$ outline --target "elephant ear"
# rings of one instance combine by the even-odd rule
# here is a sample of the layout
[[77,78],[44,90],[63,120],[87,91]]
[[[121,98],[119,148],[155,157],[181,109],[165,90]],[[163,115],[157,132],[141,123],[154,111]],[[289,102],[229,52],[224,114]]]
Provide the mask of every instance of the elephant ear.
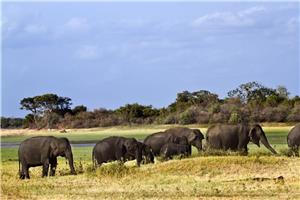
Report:
[[193,131],[192,131],[186,136],[188,137],[186,137],[189,143],[193,142],[197,137],[197,134]]
[[193,129],[193,132],[198,136],[200,140],[203,140],[204,138],[204,136],[199,129]]
[[249,134],[250,141],[251,141],[259,147],[260,147],[259,140],[260,142],[260,136],[261,132],[260,134],[261,131],[258,126],[255,125],[255,126],[250,129]]

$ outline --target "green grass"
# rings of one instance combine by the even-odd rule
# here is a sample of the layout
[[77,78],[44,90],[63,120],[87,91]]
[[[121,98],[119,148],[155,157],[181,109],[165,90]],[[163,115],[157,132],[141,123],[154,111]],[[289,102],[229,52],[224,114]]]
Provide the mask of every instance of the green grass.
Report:
[[[270,144],[281,154],[274,156],[262,145],[259,149],[256,145],[249,143],[249,156],[240,156],[233,152],[212,152],[198,155],[194,147],[192,158],[176,159],[161,163],[157,158],[155,164],[143,165],[138,169],[133,161],[121,165],[116,162],[105,164],[96,170],[92,170],[91,155],[92,147],[73,147],[75,165],[78,175],[74,176],[70,175],[68,166],[64,158],[59,158],[56,177],[41,178],[41,167],[30,168],[31,180],[18,180],[17,148],[1,148],[1,156],[2,160],[1,169],[1,199],[121,199],[146,199],[150,198],[159,199],[265,199],[300,199],[300,158],[289,157],[285,156],[287,148],[286,137],[290,127],[270,127],[264,128]],[[1,142],[19,142],[30,136],[53,134],[51,135],[68,137],[72,142],[92,142],[111,135],[120,135],[142,139],[148,134],[164,129],[160,127],[132,128],[125,127],[81,130],[72,130],[64,135],[56,131],[52,132],[43,131],[26,133],[21,135],[3,136]],[[204,134],[207,128],[201,128]]]

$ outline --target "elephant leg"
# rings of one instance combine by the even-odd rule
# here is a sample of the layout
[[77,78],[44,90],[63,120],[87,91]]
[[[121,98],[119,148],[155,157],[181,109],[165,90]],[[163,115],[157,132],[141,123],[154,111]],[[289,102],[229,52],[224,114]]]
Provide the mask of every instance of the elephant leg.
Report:
[[25,179],[25,174],[22,172],[24,171],[20,172],[20,174],[19,178],[21,179]]
[[241,155],[248,155],[248,150],[247,146],[243,145],[240,145],[239,143],[238,147],[238,151],[240,154]]
[[[26,165],[24,164],[22,164],[22,166],[20,174],[20,179],[24,179],[28,177],[26,175],[27,168],[26,170]],[[29,175],[28,174],[28,176],[29,176]]]
[[57,158],[56,157],[52,159],[50,165],[51,163],[50,170],[50,174],[48,175],[53,176],[55,176],[55,173],[57,165]]
[[294,148],[295,156],[298,157],[299,157],[299,146],[297,146]]
[[43,167],[42,177],[48,176],[49,164],[49,160],[48,159],[44,162]]
[[29,172],[29,167],[26,165],[25,164],[23,168],[22,166],[22,171],[24,172],[25,178],[30,179]]
[[191,156],[192,152],[192,148],[190,144],[188,150],[188,156]]
[[118,151],[117,149],[116,153],[115,158],[116,156],[116,160],[120,162],[122,164],[126,163],[125,162],[125,157],[123,152],[122,151]]

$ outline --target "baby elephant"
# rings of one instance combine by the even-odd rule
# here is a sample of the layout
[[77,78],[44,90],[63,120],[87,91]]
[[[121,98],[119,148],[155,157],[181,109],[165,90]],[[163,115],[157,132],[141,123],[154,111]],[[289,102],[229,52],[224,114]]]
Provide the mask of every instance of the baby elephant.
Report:
[[173,143],[166,143],[168,144],[164,144],[161,149],[160,154],[163,158],[164,159],[173,159],[171,158],[175,155],[181,155],[188,156],[189,154],[189,145],[184,145]]
[[[142,164],[154,163],[154,155],[151,148],[149,147],[151,146],[146,145],[142,142],[139,142],[138,140],[138,147],[140,152],[141,150],[142,156]],[[125,156],[125,160],[135,160],[136,158],[136,156],[132,154],[126,153]]]

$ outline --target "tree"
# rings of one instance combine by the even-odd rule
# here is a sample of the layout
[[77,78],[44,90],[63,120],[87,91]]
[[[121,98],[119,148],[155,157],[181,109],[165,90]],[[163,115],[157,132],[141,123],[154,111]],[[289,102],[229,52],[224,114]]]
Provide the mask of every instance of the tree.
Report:
[[122,106],[116,110],[114,111],[118,114],[130,125],[136,120],[139,119],[143,119],[151,117],[154,117],[159,115],[159,110],[152,108],[152,106],[151,105],[147,106],[141,105],[137,103],[133,103],[135,104],[127,104],[124,106]]
[[86,112],[87,111],[87,107],[83,105],[81,105],[74,107],[72,110],[72,114],[75,115],[81,112]]
[[278,95],[280,97],[284,99],[288,99],[289,93],[286,87],[281,85],[277,87],[276,92]]
[[46,94],[32,97],[28,97],[23,99],[20,101],[21,107],[21,109],[23,109],[31,111],[34,117],[35,122],[37,126],[37,123],[38,117],[45,117],[46,119],[48,128],[51,128],[53,120],[54,121],[58,121],[51,118],[53,118],[53,117],[57,118],[58,117],[51,113],[53,113],[60,114],[58,115],[63,116],[66,112],[70,111],[71,102],[71,98],[67,97],[61,97],[55,94]]
[[252,101],[259,103],[264,102],[268,96],[276,94],[276,90],[264,86],[254,81],[253,82],[249,82],[244,84],[242,84],[237,88],[228,92],[228,96],[231,97],[236,97],[240,98],[242,102],[246,103]]
[[184,111],[190,107],[193,106],[201,106],[205,108],[206,107],[219,101],[218,96],[219,95],[210,92],[206,90],[201,90],[193,92],[185,91],[177,94],[177,97],[175,102],[170,105],[169,106],[169,110],[170,108],[171,112],[180,111],[178,112]]
[[36,100],[35,97],[26,97],[28,98],[23,98],[20,102],[21,106],[20,109],[24,110],[28,110],[32,112],[33,116],[33,118],[36,125],[37,123],[37,117],[41,114],[40,107],[40,106]]

